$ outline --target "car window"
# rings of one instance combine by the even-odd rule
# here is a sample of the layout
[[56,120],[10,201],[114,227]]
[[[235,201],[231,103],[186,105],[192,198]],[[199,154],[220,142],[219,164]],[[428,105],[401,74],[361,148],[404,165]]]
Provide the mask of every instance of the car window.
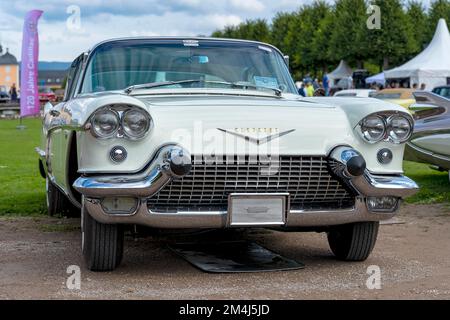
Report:
[[77,59],[75,59],[71,66],[69,70],[66,86],[64,101],[66,101],[73,97],[74,95],[78,80],[81,72],[81,68],[84,55],[85,54],[81,54]]
[[[130,86],[146,83],[191,80],[197,80],[231,82],[245,82],[257,86],[280,89],[285,92],[298,94],[283,57],[274,49],[268,46],[260,45],[254,43],[205,40],[193,40],[193,42],[186,42],[182,40],[171,40],[133,41],[120,41],[103,44],[92,53],[84,76],[81,92],[96,92],[116,90],[122,90]],[[224,87],[224,85],[203,83],[202,86]],[[166,86],[165,89],[178,88],[184,86],[183,85]]]
[[439,95],[443,96],[447,98],[450,98],[450,88],[443,87],[445,88],[437,88],[433,89],[433,93],[435,93]]
[[355,97],[358,95],[355,93],[337,93],[336,96],[341,97]]

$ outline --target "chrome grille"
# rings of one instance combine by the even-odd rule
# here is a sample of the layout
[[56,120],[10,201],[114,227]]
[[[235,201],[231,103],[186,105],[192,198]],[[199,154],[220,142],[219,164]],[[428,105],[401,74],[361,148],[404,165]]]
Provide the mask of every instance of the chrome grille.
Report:
[[269,170],[267,162],[261,163],[246,156],[241,158],[235,157],[220,161],[208,159],[203,157],[192,156],[192,171],[181,179],[174,180],[148,201],[149,209],[156,211],[199,211],[226,210],[229,193],[289,193],[291,210],[326,209],[348,208],[354,205],[355,197],[335,178],[329,172],[326,158],[318,156],[280,156],[278,161],[271,160]]

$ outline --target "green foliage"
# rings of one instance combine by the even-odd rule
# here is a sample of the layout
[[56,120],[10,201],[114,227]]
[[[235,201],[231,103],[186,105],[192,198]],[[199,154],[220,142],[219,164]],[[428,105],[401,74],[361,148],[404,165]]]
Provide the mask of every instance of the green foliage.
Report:
[[[415,41],[416,49],[409,53],[413,54],[417,54],[423,49],[424,49],[428,42],[430,37],[429,37],[427,32],[428,28],[428,17],[425,11],[424,5],[418,0],[409,1],[407,7],[407,16],[408,22],[412,30],[410,37]],[[435,31],[434,27],[432,32]]]
[[429,12],[428,19],[428,38],[431,39],[433,35],[438,22],[440,18],[442,18],[446,19],[448,28],[450,25],[450,0],[435,0],[431,5]]
[[[296,79],[307,73],[315,75],[335,67],[341,59],[346,60],[351,66],[360,68],[369,65],[371,70],[378,72],[383,68],[391,68],[407,61],[426,47],[432,38],[439,19],[444,17],[450,24],[450,0],[435,0],[431,2],[428,13],[422,0],[339,0],[333,1],[315,0],[306,5],[302,5],[294,12],[287,12],[277,13],[273,19],[271,25],[265,20],[249,20],[236,26],[227,26],[222,30],[215,31],[212,35],[218,37],[248,39],[271,43],[291,57],[291,69]],[[368,10],[368,4],[378,5],[381,10],[381,29],[368,30],[367,21],[371,14]]]
[[412,52],[418,52],[419,46],[413,36],[413,28],[407,15],[403,9],[402,4],[400,0],[376,0],[372,3],[381,7],[381,29],[377,30],[370,30],[369,35],[369,41],[371,45],[371,52],[374,58],[386,69],[392,68],[392,64],[397,65],[405,61]]
[[237,26],[227,26],[222,30],[218,30],[213,32],[212,36],[216,37],[229,38],[242,39],[259,41],[264,42],[270,42],[271,38],[270,29],[269,25],[266,20],[262,19],[258,19],[254,20],[248,20],[242,23]]
[[333,61],[338,61],[343,59],[353,65],[360,64],[370,53],[370,49],[368,41],[368,30],[366,22],[369,16],[367,14],[367,3],[363,0],[337,0],[335,6],[331,29],[333,30],[330,39],[330,50],[329,54]]

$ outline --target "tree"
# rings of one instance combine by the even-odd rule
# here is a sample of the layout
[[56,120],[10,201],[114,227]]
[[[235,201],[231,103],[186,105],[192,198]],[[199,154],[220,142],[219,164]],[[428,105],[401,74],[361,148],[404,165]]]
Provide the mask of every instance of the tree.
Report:
[[351,64],[356,63],[359,69],[363,67],[363,61],[372,55],[368,41],[368,30],[366,22],[368,18],[366,2],[363,0],[337,0],[335,5],[334,16],[331,26],[332,31],[329,41],[329,57],[334,61],[345,60]]
[[368,31],[370,47],[374,60],[378,62],[380,66],[382,65],[384,70],[390,68],[391,63],[395,65],[403,62],[409,58],[412,53],[416,52],[421,49],[415,40],[413,30],[408,18],[403,8],[401,0],[375,0],[373,4],[378,5],[381,10],[381,28]]
[[312,42],[312,54],[316,60],[315,65],[320,66],[323,72],[327,72],[330,66],[330,63],[335,63],[339,61],[333,60],[334,57],[330,53],[332,49],[329,40],[333,32],[333,28],[332,30],[334,15],[331,7],[327,8],[327,10],[323,11],[323,17],[319,22],[314,32]]
[[290,49],[292,48],[291,44],[287,40],[286,36],[289,30],[289,28],[295,18],[295,13],[277,13],[272,21],[271,32],[270,30],[271,36],[271,43],[277,47],[286,54],[291,55],[294,53]]
[[244,39],[265,42],[270,42],[270,28],[266,20],[262,19],[257,19],[255,20],[248,20],[242,23],[237,26],[226,26],[222,31],[220,30],[215,31],[212,35],[215,37],[232,38]]
[[428,25],[429,23],[428,36],[428,40],[431,41],[435,31],[438,24],[439,19],[442,18],[446,19],[447,25],[448,26],[450,26],[450,1],[448,0],[435,0],[431,5],[429,12],[429,20]]
[[[285,41],[292,46],[288,50],[293,53],[291,54],[292,67],[297,77],[299,73],[313,72],[324,67],[324,62],[327,58],[328,47],[327,43],[320,43],[314,40],[321,28],[322,21],[332,13],[331,8],[324,0],[317,0],[311,5],[305,5],[300,8],[289,22],[288,30]],[[320,39],[327,40],[322,38]]]
[[407,12],[406,12],[409,22],[408,22],[413,31],[411,35],[416,43],[416,49],[411,52],[412,54],[416,54],[420,52],[426,45],[429,41],[428,32],[428,17],[425,8],[423,4],[417,0],[413,0],[408,2],[407,7]]

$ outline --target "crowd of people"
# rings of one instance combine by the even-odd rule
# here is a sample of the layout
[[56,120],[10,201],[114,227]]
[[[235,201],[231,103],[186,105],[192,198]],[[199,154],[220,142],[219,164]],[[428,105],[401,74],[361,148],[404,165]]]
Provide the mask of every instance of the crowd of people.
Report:
[[[321,80],[315,78],[313,79],[309,74],[301,81],[297,81],[296,84],[298,91],[299,95],[304,97],[323,96],[327,96],[332,95],[330,80],[326,72]],[[390,82],[386,82],[384,85],[379,83],[373,83],[367,86],[367,88],[360,88],[363,89],[370,89],[378,91],[385,89],[400,89],[402,88],[407,89],[409,88],[415,90],[426,90],[427,88],[425,83],[420,84],[420,88],[418,83],[414,83],[410,85],[410,83],[406,81],[392,81]],[[340,81],[341,82],[344,80],[345,88],[338,88],[341,89],[355,89],[353,78],[350,75],[349,77]]]

